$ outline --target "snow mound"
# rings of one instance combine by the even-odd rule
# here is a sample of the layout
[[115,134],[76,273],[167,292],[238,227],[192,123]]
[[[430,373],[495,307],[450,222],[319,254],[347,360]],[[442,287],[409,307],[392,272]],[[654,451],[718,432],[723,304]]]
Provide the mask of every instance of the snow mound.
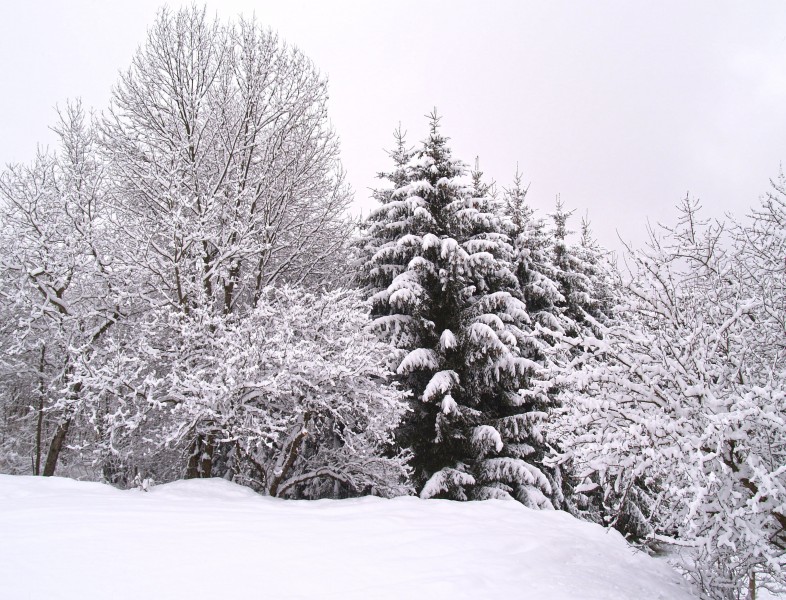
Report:
[[0,476],[0,580],[5,598],[100,599],[162,598],[171,600],[212,598],[321,599],[459,599],[505,598],[561,600],[678,600],[694,598],[687,584],[666,565],[629,547],[619,534],[575,519],[559,511],[533,511],[509,500],[462,503],[438,500],[366,498],[336,501],[286,501],[259,496],[246,488],[220,480],[190,480],[152,487],[150,491],[118,491],[108,486],[57,478]]

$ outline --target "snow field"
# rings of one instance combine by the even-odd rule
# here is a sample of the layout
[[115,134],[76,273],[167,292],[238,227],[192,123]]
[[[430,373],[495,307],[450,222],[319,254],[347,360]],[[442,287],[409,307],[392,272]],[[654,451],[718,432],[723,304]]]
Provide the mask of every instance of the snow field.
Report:
[[209,599],[451,599],[510,598],[548,600],[680,600],[694,598],[687,584],[665,564],[629,547],[618,533],[579,521],[560,511],[532,511],[512,501],[458,502],[414,498],[290,501],[263,497],[246,488],[219,479],[182,481],[154,487],[148,492],[117,490],[106,485],[55,478],[1,476],[0,481],[0,597],[11,599]]

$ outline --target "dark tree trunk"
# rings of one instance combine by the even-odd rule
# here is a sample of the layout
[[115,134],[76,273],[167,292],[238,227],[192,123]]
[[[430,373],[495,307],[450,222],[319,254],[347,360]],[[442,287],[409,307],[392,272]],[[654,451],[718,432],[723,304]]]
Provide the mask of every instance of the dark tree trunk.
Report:
[[71,421],[71,417],[59,423],[57,429],[50,445],[45,464],[43,474],[46,477],[54,475],[60,453],[63,447]]
[[200,464],[201,477],[208,478],[212,476],[213,461],[213,457],[215,449],[214,438],[212,435],[208,435],[206,439],[204,450],[201,457]]
[[[304,426],[299,433],[295,437],[287,450],[288,453],[286,459],[279,472],[273,478],[269,487],[268,493],[270,496],[277,497],[281,484],[285,480],[298,456],[300,448],[304,439],[309,435]],[[304,419],[304,423],[309,418],[307,413]]]
[[34,470],[36,476],[40,475],[41,459],[41,451],[44,408],[44,377],[43,377],[45,362],[45,345],[42,345],[39,364],[39,399],[36,430],[36,452]]
[[207,435],[197,434],[194,439],[191,446],[191,451],[188,462],[185,475],[185,479],[204,478],[208,478],[212,476],[212,468],[213,456],[215,448],[214,439],[212,435]]
[[36,476],[40,475],[41,459],[42,452],[41,451],[42,438],[44,399],[42,394],[39,400],[36,429],[36,441],[35,456],[34,473]]
[[[73,418],[73,414],[66,413],[67,417],[58,424],[55,434],[51,442],[43,472],[43,476],[53,476],[55,471],[60,454],[64,446],[64,443],[68,433],[69,428]],[[82,389],[82,383],[78,382],[71,387],[70,400],[77,400]],[[70,378],[73,369],[70,365],[66,371],[66,378]]]

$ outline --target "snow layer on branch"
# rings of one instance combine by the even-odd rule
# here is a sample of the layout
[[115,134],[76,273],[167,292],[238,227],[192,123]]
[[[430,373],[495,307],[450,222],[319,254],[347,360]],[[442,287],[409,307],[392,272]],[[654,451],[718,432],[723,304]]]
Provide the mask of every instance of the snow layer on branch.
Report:
[[474,238],[464,243],[464,247],[469,254],[472,255],[482,252],[492,254],[496,251],[499,251],[499,245],[501,240],[498,238],[494,239],[482,238]]
[[457,341],[453,333],[449,329],[445,329],[442,333],[440,337],[440,347],[444,350],[449,350],[455,348],[457,345]]
[[414,214],[418,209],[427,208],[427,202],[422,198],[418,196],[411,196],[404,199],[398,200],[393,200],[371,211],[369,217],[370,220],[378,220],[384,216],[393,219],[406,216],[408,214]]
[[552,492],[550,483],[540,469],[520,459],[501,457],[487,459],[482,462],[480,473],[481,481],[503,481],[515,485],[529,485],[537,488],[547,495]]
[[459,378],[457,373],[452,370],[445,370],[435,373],[427,385],[423,394],[422,398],[424,402],[429,402],[449,392],[455,386],[459,384]]
[[401,187],[395,191],[395,195],[408,197],[415,196],[424,196],[434,192],[433,186],[426,180],[420,179],[422,180],[415,181]]
[[518,443],[516,444],[507,444],[507,452],[512,456],[516,458],[525,458],[535,453],[536,451],[534,447],[528,444],[522,443]]
[[426,499],[435,497],[445,492],[449,492],[463,500],[467,499],[463,488],[475,485],[475,478],[471,475],[465,472],[452,468],[445,468],[433,474],[420,492],[420,498]]
[[427,251],[432,248],[441,249],[441,239],[432,233],[428,233],[423,236],[422,241],[422,250]]
[[509,350],[507,347],[499,338],[494,330],[484,323],[472,323],[469,328],[469,337],[470,341],[480,348],[483,353],[493,352],[496,353],[503,353]]
[[407,266],[407,270],[420,271],[424,271],[430,274],[436,274],[436,269],[433,263],[427,259],[421,256],[415,256],[409,263]]
[[385,315],[377,318],[372,322],[373,328],[382,330],[398,332],[413,327],[417,322],[415,318],[409,315],[395,314],[393,315]]
[[386,315],[376,318],[371,324],[371,330],[384,335],[387,340],[397,346],[406,347],[406,345],[411,345],[417,341],[417,337],[415,332],[419,323],[415,318],[409,315],[397,314],[392,315]]
[[[410,306],[416,306],[425,292],[418,281],[418,274],[414,271],[406,271],[394,278],[387,290],[387,299],[391,306],[402,308]],[[382,297],[379,293],[372,298]]]
[[431,349],[419,348],[412,351],[404,357],[397,370],[398,375],[403,375],[416,370],[430,370],[439,368],[439,359],[437,353]]
[[441,241],[441,250],[440,257],[447,260],[450,257],[456,258],[460,260],[465,260],[469,257],[454,238],[446,238]]
[[505,315],[512,320],[521,323],[529,323],[530,319],[526,309],[526,305],[522,301],[515,298],[508,292],[500,291],[482,297],[475,308],[480,313],[496,313],[501,315]]
[[497,452],[502,451],[504,444],[498,430],[492,426],[486,425],[481,425],[474,428],[472,432],[471,442],[477,451],[480,457],[485,456],[492,448]]
[[496,267],[496,260],[493,255],[487,252],[477,252],[469,255],[469,265],[478,270],[482,267],[489,268]]
[[601,486],[596,483],[589,481],[585,481],[576,487],[574,491],[577,493],[581,493],[593,491]]
[[458,406],[454,398],[449,394],[447,394],[443,397],[440,408],[442,413],[447,415],[458,411]]
[[400,248],[407,248],[419,246],[421,243],[421,238],[413,234],[406,234],[397,240],[396,246]]
[[541,427],[547,416],[546,412],[538,411],[531,411],[525,413],[513,415],[501,418],[495,421],[496,428],[507,438],[517,438],[525,433],[531,437],[536,442],[542,443]]
[[476,318],[476,322],[483,323],[491,327],[498,332],[505,330],[505,326],[500,317],[495,314],[483,314]]
[[480,485],[475,488],[473,494],[473,499],[477,501],[492,500],[500,500],[507,501],[514,500],[510,493],[512,489],[504,484],[498,484],[492,485]]
[[[495,360],[491,365],[491,369],[495,375],[496,380],[499,380],[503,374],[520,377],[529,374],[534,373],[540,370],[540,365],[532,360],[514,355],[510,353],[506,353]],[[544,398],[542,393],[533,394],[528,391],[526,392],[529,398]]]

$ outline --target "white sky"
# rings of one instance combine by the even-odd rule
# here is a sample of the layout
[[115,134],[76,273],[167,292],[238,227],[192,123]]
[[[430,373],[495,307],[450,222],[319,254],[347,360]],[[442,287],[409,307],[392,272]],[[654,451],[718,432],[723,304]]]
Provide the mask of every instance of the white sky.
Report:
[[[384,149],[392,146],[392,131],[400,121],[413,145],[427,133],[425,114],[437,106],[456,155],[471,163],[479,154],[483,171],[505,187],[518,165],[531,186],[529,199],[542,215],[550,210],[557,193],[578,215],[588,211],[599,240],[616,249],[618,231],[626,240],[642,238],[645,220],[670,220],[674,206],[689,190],[714,214],[745,213],[766,190],[786,156],[786,3],[781,1],[729,2],[715,1],[512,1],[504,2],[401,0],[390,2],[234,0],[208,3],[209,12],[225,17],[251,13],[303,50],[330,79],[330,114],[342,141],[344,163],[355,191],[358,210],[368,211],[375,173],[390,167]],[[0,0],[0,163],[30,160],[38,142],[50,142],[55,105],[75,96],[99,110],[105,106],[118,71],[127,67],[161,3],[147,0],[120,3],[103,0]]]

